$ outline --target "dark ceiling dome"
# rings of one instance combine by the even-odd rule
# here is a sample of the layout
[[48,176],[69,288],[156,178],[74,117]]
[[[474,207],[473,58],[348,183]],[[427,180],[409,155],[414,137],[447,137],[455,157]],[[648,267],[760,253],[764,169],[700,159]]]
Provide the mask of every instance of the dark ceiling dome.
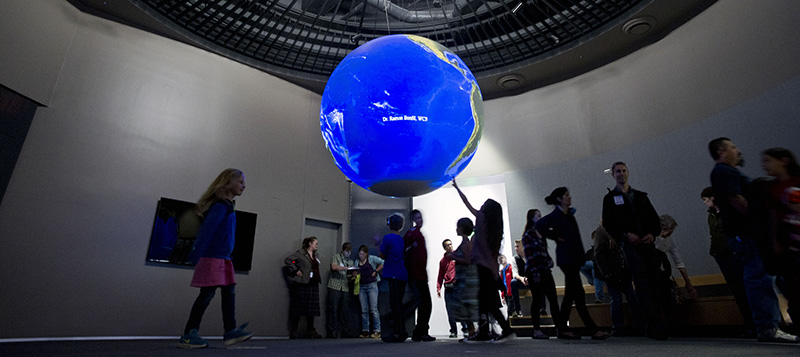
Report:
[[[477,78],[486,99],[515,94],[563,80],[605,64],[657,40],[712,4],[715,0],[518,0],[501,1],[481,0],[128,0],[131,4],[157,21],[174,34],[166,34],[162,29],[154,31],[193,44],[273,74],[321,94],[330,75],[342,59],[358,46],[372,39],[391,34],[411,34],[426,37],[447,47],[461,57]],[[112,19],[141,25],[142,19],[120,5],[92,0],[73,0],[110,15]],[[590,52],[571,51],[577,47],[585,48]]]

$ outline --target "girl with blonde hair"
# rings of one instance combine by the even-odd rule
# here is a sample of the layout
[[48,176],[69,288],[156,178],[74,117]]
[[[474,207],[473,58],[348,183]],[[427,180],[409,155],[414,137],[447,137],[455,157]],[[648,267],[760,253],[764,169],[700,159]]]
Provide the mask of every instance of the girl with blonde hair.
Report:
[[237,327],[235,317],[235,288],[236,284],[231,256],[235,242],[236,218],[233,199],[242,194],[245,188],[245,178],[243,173],[236,169],[227,169],[218,175],[197,203],[196,212],[204,219],[188,259],[195,265],[191,286],[200,288],[200,293],[194,303],[183,334],[179,341],[179,348],[208,348],[208,342],[199,336],[198,331],[204,313],[214,296],[217,288],[221,289],[222,310],[224,330],[224,344],[228,346],[250,339],[254,334],[244,331],[246,324]]

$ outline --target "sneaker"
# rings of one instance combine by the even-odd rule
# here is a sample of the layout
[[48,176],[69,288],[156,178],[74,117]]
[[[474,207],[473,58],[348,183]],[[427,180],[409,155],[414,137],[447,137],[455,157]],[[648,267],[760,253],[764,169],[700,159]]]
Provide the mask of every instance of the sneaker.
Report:
[[412,341],[417,342],[431,342],[436,340],[436,338],[432,336],[428,335],[423,335],[425,336],[416,336],[412,337]]
[[515,316],[518,317],[524,317],[523,313],[520,311],[516,311]]
[[493,339],[488,336],[481,336],[481,334],[477,333],[473,335],[472,335],[460,340],[459,342],[469,344],[484,343],[488,343]]
[[224,338],[224,345],[227,346],[233,345],[242,342],[246,341],[253,337],[253,333],[245,331],[243,330],[247,327],[248,323],[244,323],[239,327],[224,333],[223,340]]
[[187,349],[204,348],[208,347],[208,342],[200,337],[199,337],[197,329],[191,329],[188,334],[181,335],[178,347],[180,348]]
[[758,342],[768,342],[791,343],[796,343],[800,342],[797,336],[791,335],[782,331],[779,329],[770,329],[758,333]]
[[380,339],[381,337],[381,332],[379,331],[375,331],[370,335],[368,336],[371,338],[375,338]]
[[516,333],[512,330],[508,329],[510,330],[505,331],[499,336],[491,340],[490,342],[496,344],[506,343],[507,342],[516,339]]
[[401,343],[405,342],[407,338],[408,338],[407,333],[402,333],[399,335],[393,335],[380,338],[384,341],[382,342],[393,343]]
[[534,330],[534,332],[532,336],[533,339],[548,339],[551,337],[543,332],[544,331],[538,330]]
[[369,332],[367,331],[362,331],[359,336],[361,338],[369,338],[370,336]]
[[602,331],[598,331],[593,335],[592,334],[591,339],[594,340],[605,340],[611,337],[612,336],[610,333]]
[[458,334],[454,332],[451,332],[449,336],[449,338],[457,338],[458,336]]
[[546,310],[542,309],[540,312],[540,316],[546,316],[548,315]]
[[581,335],[577,335],[571,332],[564,332],[562,333],[558,333],[557,338],[560,339],[573,340],[577,340],[581,339]]

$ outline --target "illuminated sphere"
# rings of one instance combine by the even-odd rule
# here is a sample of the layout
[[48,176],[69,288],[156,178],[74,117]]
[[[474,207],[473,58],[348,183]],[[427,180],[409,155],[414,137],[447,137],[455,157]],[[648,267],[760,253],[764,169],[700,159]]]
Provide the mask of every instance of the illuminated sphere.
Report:
[[346,56],[334,71],[328,81],[321,100],[320,121],[323,138],[337,165],[348,178],[363,188],[382,195],[398,197],[412,197],[430,192],[448,183],[466,167],[474,155],[481,137],[483,118],[482,96],[475,77],[460,58],[445,47],[429,39],[411,35],[390,35],[367,42]]

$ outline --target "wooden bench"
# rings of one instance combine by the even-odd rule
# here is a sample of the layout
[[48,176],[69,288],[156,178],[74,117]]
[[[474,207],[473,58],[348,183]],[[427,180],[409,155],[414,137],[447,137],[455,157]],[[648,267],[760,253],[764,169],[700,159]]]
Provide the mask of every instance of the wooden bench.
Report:
[[[741,332],[743,321],[737,305],[722,275],[718,274],[691,276],[692,283],[698,292],[698,298],[693,300],[686,299],[683,303],[672,307],[669,311],[670,326],[674,335],[708,335],[723,336],[727,334],[738,336]],[[587,307],[595,323],[599,326],[606,328],[611,328],[610,303],[593,303],[595,291],[593,285],[583,285],[586,295]],[[510,318],[511,323],[521,336],[528,336],[533,333],[529,315],[530,299],[530,290],[520,290],[520,298],[528,301],[521,302],[525,316]],[[573,307],[569,321],[569,327],[580,328],[585,327],[576,311]],[[786,301],[782,294],[779,298],[782,312],[786,321],[790,321],[786,311]],[[624,304],[626,325],[631,326],[631,319],[627,304]],[[676,278],[677,283],[688,299],[682,278]],[[564,293],[564,286],[558,286],[557,291],[560,301]],[[541,323],[552,323],[552,319],[546,318]],[[542,325],[546,329],[552,329],[553,325]]]

